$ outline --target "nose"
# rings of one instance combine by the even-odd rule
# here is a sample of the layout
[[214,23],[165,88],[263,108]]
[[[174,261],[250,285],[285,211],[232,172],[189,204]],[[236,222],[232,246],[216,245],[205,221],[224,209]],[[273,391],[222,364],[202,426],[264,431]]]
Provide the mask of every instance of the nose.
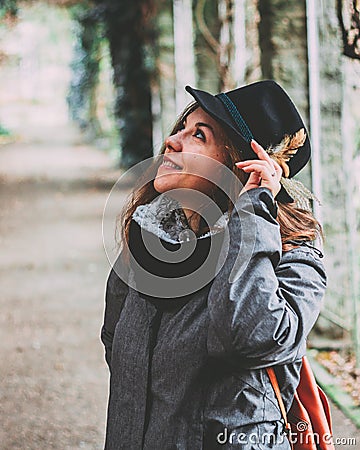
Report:
[[183,150],[182,149],[182,140],[180,136],[180,133],[176,133],[176,134],[168,136],[165,141],[165,146],[166,150],[179,151]]

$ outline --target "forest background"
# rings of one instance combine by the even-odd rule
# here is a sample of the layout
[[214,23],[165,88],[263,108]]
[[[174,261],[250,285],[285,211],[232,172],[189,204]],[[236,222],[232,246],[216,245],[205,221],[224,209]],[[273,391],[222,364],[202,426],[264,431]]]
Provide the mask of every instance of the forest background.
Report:
[[[184,89],[186,84],[215,93],[262,79],[274,79],[284,87],[298,107],[309,129],[313,150],[312,163],[297,177],[311,188],[321,203],[313,205],[316,216],[322,222],[326,238],[324,243],[325,263],[328,274],[328,288],[323,310],[309,341],[318,362],[341,381],[341,387],[351,395],[355,410],[360,404],[360,300],[359,296],[360,122],[360,36],[359,0],[339,0],[132,0],[56,0],[30,1],[0,0],[0,162],[10,161],[18,168],[24,163],[11,148],[25,139],[24,123],[33,123],[45,133],[48,123],[56,124],[47,140],[50,146],[69,121],[79,132],[80,140],[100,150],[110,163],[108,172],[118,177],[139,162],[157,153],[176,116],[191,99]],[[52,104],[49,116],[41,107]],[[36,161],[45,167],[47,158]],[[3,269],[8,267],[8,260],[4,257]]]

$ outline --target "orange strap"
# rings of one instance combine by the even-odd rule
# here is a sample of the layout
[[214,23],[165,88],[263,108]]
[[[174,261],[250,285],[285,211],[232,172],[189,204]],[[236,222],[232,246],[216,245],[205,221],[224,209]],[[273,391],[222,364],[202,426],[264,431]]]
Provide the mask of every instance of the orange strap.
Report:
[[276,375],[273,368],[269,367],[271,368],[266,368],[268,375],[276,396],[281,412],[283,418],[285,422],[285,429],[287,434],[291,433],[291,428],[290,424],[287,419],[287,415],[284,403],[283,402],[281,394]]

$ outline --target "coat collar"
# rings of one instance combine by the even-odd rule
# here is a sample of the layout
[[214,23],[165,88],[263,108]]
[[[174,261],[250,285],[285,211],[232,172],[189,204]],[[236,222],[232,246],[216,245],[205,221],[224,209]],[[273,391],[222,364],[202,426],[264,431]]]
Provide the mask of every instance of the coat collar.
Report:
[[[189,240],[188,234],[185,230],[191,230],[184,212],[179,202],[166,194],[161,194],[150,203],[138,206],[134,212],[132,218],[144,229],[156,235],[160,238],[170,243],[180,243]],[[228,212],[224,212],[218,219],[208,232],[207,232],[196,239],[202,239],[213,235],[224,230],[226,228],[229,218]]]

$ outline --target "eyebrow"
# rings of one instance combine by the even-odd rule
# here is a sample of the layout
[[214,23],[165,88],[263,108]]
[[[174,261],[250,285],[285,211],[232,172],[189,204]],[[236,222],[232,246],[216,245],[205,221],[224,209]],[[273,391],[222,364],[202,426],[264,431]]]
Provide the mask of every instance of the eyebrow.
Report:
[[212,133],[215,137],[215,133],[214,130],[212,126],[206,123],[200,122],[198,122],[194,125],[200,127],[205,127],[211,130]]
[[[205,127],[209,129],[212,133],[215,138],[215,132],[213,127],[209,124],[202,122],[198,122],[194,125],[197,127]],[[183,122],[184,125],[186,125],[187,119],[186,117]]]

